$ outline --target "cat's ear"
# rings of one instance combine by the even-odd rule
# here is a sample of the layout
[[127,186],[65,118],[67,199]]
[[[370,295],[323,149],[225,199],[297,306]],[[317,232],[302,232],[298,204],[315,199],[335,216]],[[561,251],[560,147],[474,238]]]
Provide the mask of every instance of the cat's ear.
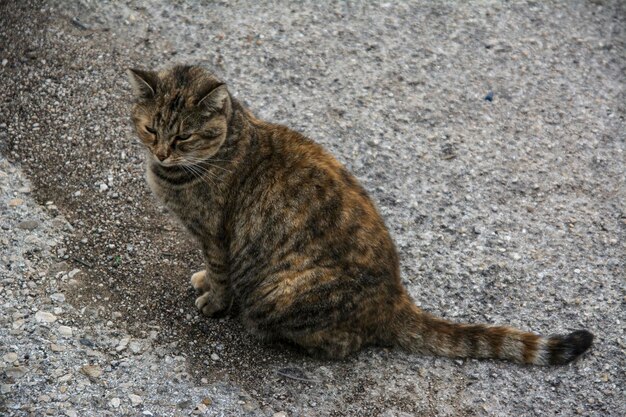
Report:
[[128,69],[127,73],[136,98],[142,100],[149,99],[155,96],[158,80],[158,76],[156,72],[147,71],[136,69]]
[[202,97],[198,102],[197,106],[216,112],[222,112],[229,113],[231,104],[230,99],[230,95],[225,84],[220,84]]

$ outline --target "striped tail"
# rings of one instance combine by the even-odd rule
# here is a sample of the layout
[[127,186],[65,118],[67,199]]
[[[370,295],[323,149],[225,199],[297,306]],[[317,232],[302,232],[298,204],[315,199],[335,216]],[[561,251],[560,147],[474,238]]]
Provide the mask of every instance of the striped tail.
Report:
[[559,365],[569,363],[585,352],[592,345],[593,335],[585,330],[579,330],[566,335],[556,335],[545,337],[504,326],[488,326],[480,324],[457,324],[433,316],[424,312],[415,305],[407,303],[396,317],[395,343],[406,350],[417,353],[451,357],[488,358],[507,360],[525,364],[544,365]]

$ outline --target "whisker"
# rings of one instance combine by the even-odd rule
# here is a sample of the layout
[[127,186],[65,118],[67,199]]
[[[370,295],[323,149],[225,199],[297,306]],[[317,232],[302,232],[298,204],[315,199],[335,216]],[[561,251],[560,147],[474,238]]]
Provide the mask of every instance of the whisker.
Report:
[[[210,186],[211,186],[211,184],[217,188],[217,184],[212,180],[210,176],[208,177],[204,175],[207,173],[198,172],[195,166],[193,165],[187,165],[181,164],[183,165],[179,165],[188,172],[189,172],[193,175],[201,180],[206,184]],[[210,185],[206,180],[208,179],[211,183]]]
[[185,160],[185,161],[200,167],[203,163],[210,166],[224,171],[230,173],[233,171],[228,169],[212,163],[210,162],[214,162],[213,160],[209,160],[205,159],[189,157],[185,156],[181,158]]
[[187,168],[193,172],[196,176],[202,180],[208,185],[209,185],[207,181],[205,180],[209,180],[215,187],[217,185],[213,180],[211,177],[206,175],[206,172],[199,171],[196,167],[192,165],[193,166],[187,166]]
[[208,163],[210,162],[205,161],[204,163],[205,163],[211,166],[225,171],[229,173],[232,173],[232,171],[227,169],[214,164]]

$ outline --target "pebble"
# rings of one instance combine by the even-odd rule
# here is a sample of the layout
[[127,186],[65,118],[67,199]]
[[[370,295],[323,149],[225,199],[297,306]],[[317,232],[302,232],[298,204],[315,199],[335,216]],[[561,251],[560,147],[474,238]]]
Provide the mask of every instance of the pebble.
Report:
[[65,295],[61,293],[55,293],[50,296],[51,300],[55,301],[60,303],[65,302]]
[[7,394],[11,392],[12,390],[12,385],[10,384],[1,384],[0,387],[0,393],[3,394]]
[[208,407],[202,403],[199,403],[193,412],[194,415],[199,415],[203,414],[207,411]]
[[39,222],[35,220],[27,220],[21,222],[16,226],[19,228],[25,230],[31,231],[35,229],[39,226]]
[[78,415],[76,411],[74,410],[66,410],[65,412],[66,416],[71,417],[78,417]]
[[8,353],[3,356],[3,360],[10,363],[17,361],[18,357],[17,353],[11,352],[9,353]]
[[22,366],[18,366],[16,367],[10,367],[6,369],[5,370],[5,374],[9,377],[16,379],[14,378],[19,378],[23,376],[27,371],[27,368],[26,368]]
[[118,352],[120,352],[126,349],[130,340],[130,338],[126,337],[121,339],[118,345],[115,349]]
[[38,311],[35,315],[36,320],[39,322],[52,323],[57,320],[57,316],[51,313],[43,311]]
[[64,346],[58,345],[54,343],[51,343],[50,345],[50,349],[54,352],[62,352],[66,350],[66,347]]
[[118,408],[120,406],[121,402],[121,400],[119,398],[115,397],[110,400],[109,403],[113,408]]
[[79,269],[74,269],[67,274],[69,278],[72,278],[82,270]]
[[71,327],[67,326],[60,326],[59,328],[59,332],[62,336],[67,337],[72,337],[73,333],[73,331]]
[[136,406],[142,403],[143,401],[143,399],[139,396],[135,394],[129,394],[128,396],[133,406]]
[[286,412],[282,411],[278,412],[277,412],[272,415],[272,417],[288,417],[288,414]]
[[100,366],[96,365],[86,365],[81,368],[82,372],[89,377],[93,378],[97,378],[101,376],[103,372]]
[[214,361],[218,361],[220,358],[217,354],[213,353],[210,356],[210,358]]
[[72,378],[72,374],[70,373],[68,373],[62,376],[58,379],[59,382],[64,383],[70,381]]
[[143,346],[141,342],[139,341],[134,340],[129,343],[129,349],[135,354],[139,354],[143,350]]
[[192,405],[192,404],[191,400],[185,400],[181,401],[176,404],[177,408],[181,409],[185,409],[191,407]]
[[12,207],[16,207],[22,205],[24,201],[23,200],[19,198],[14,198],[16,199],[11,199],[8,203],[9,206]]

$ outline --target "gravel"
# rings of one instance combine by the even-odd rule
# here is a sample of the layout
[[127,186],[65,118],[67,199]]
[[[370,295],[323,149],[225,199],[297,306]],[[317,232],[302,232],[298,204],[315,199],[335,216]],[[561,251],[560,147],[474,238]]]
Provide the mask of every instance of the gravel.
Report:
[[[625,133],[626,15],[622,1],[525,2],[504,5],[496,2],[319,3],[307,5],[276,2],[151,2],[29,1],[0,4],[0,198],[0,414],[9,416],[230,415],[270,416],[553,415],[624,416],[626,241]],[[422,357],[374,347],[341,362],[315,360],[288,346],[263,344],[246,334],[235,318],[208,320],[196,312],[187,278],[202,265],[193,243],[151,196],[144,182],[142,156],[128,121],[130,94],[124,71],[126,67],[159,68],[178,62],[200,63],[212,68],[259,117],[289,125],[322,143],[354,172],[375,199],[398,245],[405,282],[418,305],[451,320],[508,324],[546,334],[586,328],[597,334],[593,349],[579,361],[561,368],[524,367],[502,362]]]

